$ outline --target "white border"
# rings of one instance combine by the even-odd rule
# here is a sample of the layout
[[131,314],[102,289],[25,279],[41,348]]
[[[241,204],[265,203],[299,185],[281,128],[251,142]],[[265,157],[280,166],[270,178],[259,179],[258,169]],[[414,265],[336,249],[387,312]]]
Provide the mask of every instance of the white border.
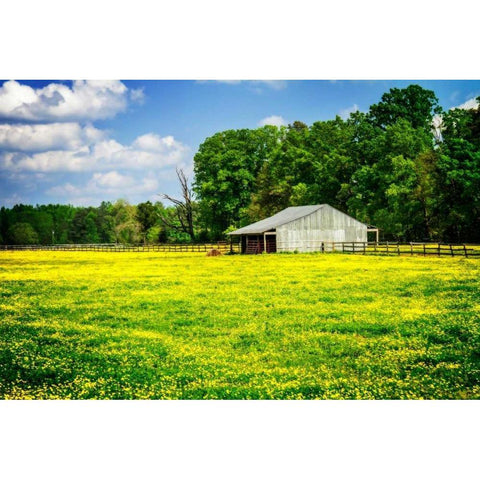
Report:
[[[26,79],[114,78],[127,79],[480,79],[478,56],[478,4],[461,0],[454,2],[405,0],[399,3],[376,0],[330,2],[246,0],[237,3],[217,0],[162,2],[139,0],[132,2],[87,0],[67,4],[61,0],[25,1],[2,4],[0,78]],[[8,479],[129,479],[133,478],[198,479],[366,478],[373,479],[438,479],[469,478],[478,474],[477,456],[479,423],[478,402],[279,402],[28,402],[0,402],[0,477]]]

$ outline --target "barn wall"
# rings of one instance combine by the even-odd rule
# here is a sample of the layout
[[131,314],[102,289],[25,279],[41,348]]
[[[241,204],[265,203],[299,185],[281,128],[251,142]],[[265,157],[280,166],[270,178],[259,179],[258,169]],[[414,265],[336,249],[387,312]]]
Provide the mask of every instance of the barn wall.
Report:
[[[325,206],[309,215],[276,228],[277,234],[277,251],[292,251],[297,250],[301,252],[316,251],[320,251],[322,242],[367,242],[367,229],[366,225],[339,211],[329,206]],[[326,250],[332,249],[326,244]]]

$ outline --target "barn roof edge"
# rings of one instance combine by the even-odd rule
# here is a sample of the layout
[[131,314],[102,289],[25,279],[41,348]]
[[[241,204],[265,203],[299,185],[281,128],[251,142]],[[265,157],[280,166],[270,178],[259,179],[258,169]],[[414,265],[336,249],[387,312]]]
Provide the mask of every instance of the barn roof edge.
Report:
[[308,205],[304,206],[288,207],[274,215],[236,230],[228,233],[228,235],[262,234],[268,231],[311,214],[324,207],[329,207],[343,214],[364,225],[364,223],[337,209],[327,204],[320,204],[316,205]]

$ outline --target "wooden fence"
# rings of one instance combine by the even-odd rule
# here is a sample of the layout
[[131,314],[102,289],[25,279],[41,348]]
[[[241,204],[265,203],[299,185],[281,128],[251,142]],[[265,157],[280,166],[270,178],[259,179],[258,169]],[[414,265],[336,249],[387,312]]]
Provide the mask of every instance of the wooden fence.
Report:
[[480,257],[480,245],[463,244],[413,242],[408,243],[388,242],[377,243],[373,242],[324,242],[316,240],[295,242],[277,242],[277,251],[282,252],[323,252],[321,253],[337,252],[355,254],[392,255],[453,256]]
[[240,252],[240,247],[238,243],[217,242],[219,243],[197,244],[167,244],[145,245],[100,244],[76,244],[42,245],[0,245],[0,250],[25,251],[68,251],[123,252],[207,252],[213,249],[218,250],[223,253],[231,252],[236,253]]
[[325,245],[331,245],[332,250],[339,251],[346,253],[363,254],[386,255],[412,255],[429,256],[447,256],[480,257],[480,245],[457,244],[429,243],[414,242],[406,243],[385,242],[381,243],[351,242],[337,242],[329,243],[325,242]]
[[[316,241],[307,245],[299,245],[291,250],[328,253],[328,252],[339,252],[349,254],[390,255],[453,256],[461,256],[469,258],[480,258],[480,245],[431,243],[420,243],[416,242],[404,243],[386,242],[378,243],[356,242],[320,242]],[[215,248],[223,253],[240,253],[240,243],[217,242],[219,243],[193,244],[167,244],[145,245],[97,244],[73,244],[51,245],[0,245],[0,250],[25,251],[65,251],[130,252],[207,252]]]

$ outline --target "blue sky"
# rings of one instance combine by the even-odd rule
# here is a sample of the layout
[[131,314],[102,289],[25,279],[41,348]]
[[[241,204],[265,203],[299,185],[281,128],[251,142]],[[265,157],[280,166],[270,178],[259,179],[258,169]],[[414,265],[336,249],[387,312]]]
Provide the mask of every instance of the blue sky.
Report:
[[40,204],[51,203],[70,203],[76,205],[98,205],[101,201],[125,198],[133,203],[160,200],[159,193],[178,194],[175,167],[184,168],[192,178],[192,158],[205,138],[225,129],[253,128],[266,123],[281,125],[300,120],[310,125],[313,121],[333,119],[337,114],[346,117],[353,110],[367,111],[370,105],[379,101],[383,93],[394,87],[401,88],[416,83],[435,92],[444,110],[461,105],[480,95],[480,80],[433,81],[421,80],[309,81],[177,81],[173,80],[151,81],[58,81],[52,80],[32,81],[0,81],[0,206],[12,206],[16,203]]

